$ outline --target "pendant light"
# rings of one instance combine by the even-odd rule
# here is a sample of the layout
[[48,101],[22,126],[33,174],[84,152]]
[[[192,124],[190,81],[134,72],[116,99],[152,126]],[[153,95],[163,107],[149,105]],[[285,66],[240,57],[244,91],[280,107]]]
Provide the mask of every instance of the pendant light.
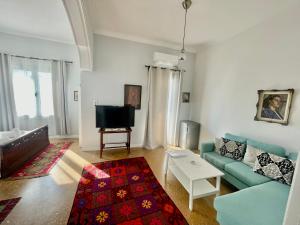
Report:
[[182,3],[182,5],[185,11],[184,24],[183,39],[182,44],[182,48],[180,52],[179,59],[179,61],[184,61],[186,59],[185,50],[185,42],[186,30],[187,14],[188,10],[191,6],[192,5],[192,1],[190,0],[184,0]]

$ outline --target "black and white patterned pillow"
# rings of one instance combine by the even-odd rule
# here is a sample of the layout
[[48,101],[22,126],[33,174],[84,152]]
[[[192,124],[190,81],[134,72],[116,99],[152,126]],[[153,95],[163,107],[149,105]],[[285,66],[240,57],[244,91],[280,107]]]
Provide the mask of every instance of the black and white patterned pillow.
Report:
[[224,138],[216,138],[215,143],[215,151],[222,156],[223,156],[237,160],[241,161],[243,159],[245,151],[245,144],[235,141]]
[[260,174],[271,178],[280,182],[284,184],[291,185],[295,168],[295,161],[272,154],[258,150],[257,153],[255,164],[253,168],[253,171]]

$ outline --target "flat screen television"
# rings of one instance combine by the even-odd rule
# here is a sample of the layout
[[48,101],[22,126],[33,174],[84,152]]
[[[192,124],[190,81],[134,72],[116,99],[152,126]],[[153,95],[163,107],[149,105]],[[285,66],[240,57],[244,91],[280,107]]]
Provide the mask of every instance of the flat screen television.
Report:
[[135,109],[133,106],[115,106],[99,105],[97,106],[96,107],[96,127],[99,128],[125,128],[134,127]]

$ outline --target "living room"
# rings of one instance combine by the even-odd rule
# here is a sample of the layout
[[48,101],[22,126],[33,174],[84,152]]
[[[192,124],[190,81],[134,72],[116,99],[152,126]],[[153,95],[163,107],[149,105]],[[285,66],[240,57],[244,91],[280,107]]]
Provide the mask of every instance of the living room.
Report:
[[[0,0],[0,156],[0,223],[7,224],[162,224],[227,225],[299,225],[300,221],[298,204],[300,179],[297,139],[300,135],[299,64],[300,31],[298,27],[300,3],[296,0],[262,2],[257,0],[249,2],[235,1],[217,2],[205,0],[152,2],[132,0],[126,2],[97,0],[52,0],[42,1]],[[197,126],[196,132],[191,131],[196,147],[187,147],[183,143],[182,127],[185,123]],[[117,116],[112,116],[111,110],[119,110]],[[123,117],[129,113],[131,118]]]

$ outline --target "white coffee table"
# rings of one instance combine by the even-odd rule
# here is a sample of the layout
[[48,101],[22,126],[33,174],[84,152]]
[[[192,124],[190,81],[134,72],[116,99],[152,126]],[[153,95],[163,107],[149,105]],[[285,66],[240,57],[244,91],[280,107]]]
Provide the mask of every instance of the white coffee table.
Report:
[[[167,150],[165,160],[165,175],[166,177],[168,168],[183,186],[189,194],[189,208],[192,212],[193,208],[193,200],[199,198],[204,197],[216,194],[218,197],[220,190],[220,185],[221,177],[225,174],[219,170],[200,157],[200,156],[188,150]],[[217,179],[216,186],[214,186],[206,180],[209,178],[213,178],[214,176]],[[180,154],[185,154],[184,156],[182,155],[179,157],[171,157],[172,152],[180,152]]]

